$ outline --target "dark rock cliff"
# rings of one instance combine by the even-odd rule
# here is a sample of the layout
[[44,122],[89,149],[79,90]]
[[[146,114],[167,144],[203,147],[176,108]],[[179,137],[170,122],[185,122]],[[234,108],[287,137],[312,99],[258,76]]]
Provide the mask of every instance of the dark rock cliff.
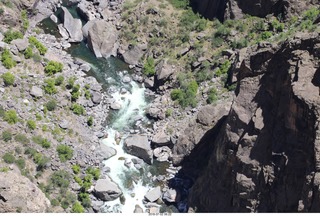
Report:
[[[318,33],[296,35],[294,39],[285,42],[281,45],[277,46],[266,44],[249,49],[238,59],[245,59],[239,63],[237,74],[238,84],[236,95],[228,116],[219,127],[217,132],[203,145],[194,150],[202,153],[202,162],[190,159],[189,163],[185,163],[182,172],[190,174],[195,182],[190,191],[188,203],[191,208],[199,212],[307,212],[320,211],[320,195],[319,191],[320,179],[320,132],[319,125],[320,98],[319,94],[320,80],[319,58],[320,54],[320,38]],[[197,174],[190,171],[198,169]],[[193,170],[188,166],[193,163]],[[210,151],[203,150],[209,147]]]
[[197,11],[205,17],[209,19],[218,18],[221,22],[225,19],[237,19],[241,18],[244,14],[248,14],[254,16],[264,17],[269,14],[280,15],[284,18],[294,15],[298,14],[309,6],[319,4],[319,0],[307,0],[303,1],[295,0],[190,0],[192,6],[195,11]]

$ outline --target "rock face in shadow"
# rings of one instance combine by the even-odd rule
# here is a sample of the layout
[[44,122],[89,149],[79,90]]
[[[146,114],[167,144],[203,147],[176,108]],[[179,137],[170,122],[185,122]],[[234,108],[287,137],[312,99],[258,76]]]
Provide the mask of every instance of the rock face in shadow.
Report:
[[[195,182],[190,191],[188,202],[190,209],[199,212],[307,212],[320,211],[320,195],[319,191],[320,179],[320,131],[318,125],[320,118],[320,98],[319,94],[320,80],[319,58],[320,54],[320,38],[318,33],[296,35],[293,39],[282,44],[277,47],[266,44],[248,49],[245,55],[238,58],[243,60],[237,68],[237,74],[238,84],[235,98],[228,116],[219,129],[219,133],[207,140],[205,145],[193,150],[203,154],[202,160],[199,154],[197,161],[192,157],[188,159],[193,161],[193,168],[189,167],[190,163],[185,162],[182,172],[192,177]],[[204,151],[210,147],[210,151]]]
[[285,18],[298,14],[312,4],[319,4],[318,0],[315,1],[311,0],[302,1],[292,0],[191,0],[191,4],[194,10],[198,12],[208,19],[216,18],[222,21],[229,18],[233,19],[237,19],[242,18],[244,14],[248,14],[253,16],[264,17],[269,14],[280,15]]

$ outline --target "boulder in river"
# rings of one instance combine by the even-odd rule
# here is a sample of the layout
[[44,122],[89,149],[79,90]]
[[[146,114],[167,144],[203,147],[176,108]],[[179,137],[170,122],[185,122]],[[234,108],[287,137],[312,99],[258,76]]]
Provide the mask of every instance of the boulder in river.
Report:
[[117,199],[122,193],[122,192],[116,183],[112,182],[110,178],[106,177],[106,179],[99,179],[96,184],[93,192],[96,197],[104,201],[111,201]]
[[118,33],[115,27],[112,23],[102,20],[95,20],[92,24],[91,28],[88,29],[88,47],[94,52],[95,56],[99,58],[102,57],[107,58],[111,56],[111,55],[116,56],[117,44],[116,42],[118,37]]
[[66,7],[61,7],[62,9],[62,13],[63,25],[69,34],[70,38],[69,37],[69,42],[80,42],[83,40],[82,27],[82,23],[80,19],[73,18],[73,17]]
[[148,201],[153,202],[157,201],[160,197],[161,199],[161,190],[160,186],[159,186],[155,188],[150,190],[146,193],[145,197]]
[[153,156],[152,151],[150,144],[146,135],[142,135],[134,134],[135,135],[131,135],[125,140],[124,144],[125,149],[128,153],[141,158],[147,163],[150,164],[152,164],[153,160]]

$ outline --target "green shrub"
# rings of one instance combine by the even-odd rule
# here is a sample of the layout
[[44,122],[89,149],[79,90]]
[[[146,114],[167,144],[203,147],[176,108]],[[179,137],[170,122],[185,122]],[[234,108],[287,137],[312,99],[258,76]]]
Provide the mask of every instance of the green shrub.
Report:
[[143,73],[148,76],[152,76],[154,75],[156,71],[155,70],[155,66],[154,59],[152,57],[148,57],[143,67]]
[[86,171],[86,173],[92,175],[95,180],[98,180],[100,176],[100,170],[101,169],[97,168],[88,167]]
[[74,77],[70,77],[68,80],[67,86],[66,84],[67,89],[72,89],[74,85],[76,78]]
[[179,25],[182,29],[179,30],[182,30],[184,29],[187,30],[188,32],[193,31],[198,31],[196,32],[204,31],[206,27],[207,21],[200,16],[200,15],[193,12],[191,8],[187,9],[189,10],[182,11],[184,12],[181,15]]
[[33,55],[33,51],[31,47],[30,46],[28,47],[27,48],[24,52],[24,56],[27,60],[28,59],[32,58],[34,54]]
[[72,193],[68,191],[67,191],[64,197],[61,202],[61,206],[63,209],[67,209],[70,205],[73,205],[76,201],[76,196]]
[[26,148],[24,153],[27,155],[29,155],[33,157],[37,152],[34,148],[27,147],[29,148]]
[[261,33],[260,37],[262,40],[266,40],[270,38],[271,36],[272,38],[272,32],[268,31],[263,32]]
[[248,46],[248,40],[245,38],[241,38],[240,40],[236,40],[232,42],[231,47],[234,48],[240,49]]
[[4,84],[7,86],[13,85],[15,81],[15,77],[12,73],[8,72],[7,72],[3,74],[2,77],[4,81]]
[[55,85],[58,86],[62,85],[64,81],[64,77],[61,75],[55,78]]
[[63,162],[64,162],[71,159],[73,156],[73,151],[69,146],[65,145],[61,145],[63,144],[59,145],[58,144],[57,150],[59,157],[62,163]]
[[0,172],[2,172],[7,173],[10,169],[7,167],[2,167],[1,169],[0,167]]
[[83,179],[82,189],[85,191],[87,191],[92,186],[92,182],[93,176],[91,174],[87,174],[89,175],[86,175]]
[[88,126],[92,126],[93,125],[93,121],[94,121],[92,116],[90,116],[87,121]]
[[43,55],[47,52],[47,48],[33,36],[30,36],[29,39],[29,43],[35,46],[38,50],[41,55]]
[[43,136],[37,135],[39,136],[33,136],[32,138],[33,142],[37,143],[36,144],[40,145],[44,148],[49,148],[51,147],[51,143],[45,138],[41,137]]
[[60,203],[57,199],[53,199],[50,201],[52,206],[59,206],[60,204]]
[[52,94],[56,94],[57,92],[57,90],[55,86],[55,80],[51,78],[47,79],[45,81],[46,86],[45,84],[44,89],[45,93],[52,95]]
[[4,108],[0,105],[0,117],[3,118],[4,118],[5,114],[5,112]]
[[73,103],[71,107],[71,111],[72,110],[74,114],[79,115],[83,115],[85,114],[85,110],[83,106],[79,104]]
[[81,169],[80,170],[80,165],[76,164],[72,166],[72,171],[73,169],[74,174],[79,174]]
[[88,193],[82,193],[84,192],[80,193],[79,192],[78,198],[82,205],[83,206],[87,208],[91,207],[91,201]]
[[313,7],[303,13],[303,19],[306,20],[314,21],[319,15],[320,13],[320,9],[317,8],[317,7]]
[[22,170],[24,169],[26,164],[24,159],[22,158],[20,158],[15,161],[15,162],[19,169]]
[[277,19],[273,19],[271,23],[271,30],[275,32],[282,32],[284,29],[284,24],[279,22]]
[[45,70],[45,73],[49,75],[52,75],[62,71],[63,69],[63,64],[59,62],[53,61],[49,61],[44,70]]
[[55,187],[64,188],[68,188],[70,183],[70,175],[67,171],[63,170],[58,170],[60,171],[56,171],[50,176],[50,180],[53,186]]
[[231,30],[225,26],[223,25],[221,25],[221,27],[220,25],[214,34],[214,38],[224,38],[230,35]]
[[10,164],[14,163],[15,161],[15,157],[10,153],[5,153],[3,157],[4,162]]
[[76,181],[79,185],[80,186],[82,187],[83,183],[82,179],[78,176],[74,176],[75,183]]
[[218,92],[216,88],[211,88],[208,92],[208,94],[207,103],[211,104],[216,102],[218,99]]
[[185,9],[187,8],[189,4],[189,0],[168,0],[173,6],[179,9]]
[[71,99],[72,101],[76,101],[80,96],[80,85],[78,84],[76,85],[74,85],[72,89],[71,95]]
[[26,10],[22,10],[21,12],[22,24],[22,28],[24,32],[29,28],[29,22],[27,14],[27,11]]
[[32,120],[28,120],[26,124],[27,124],[27,127],[31,130],[35,130],[36,128],[36,122]]
[[11,42],[12,41],[16,39],[21,39],[23,38],[23,34],[21,33],[22,32],[9,30],[4,33],[4,37],[3,41],[6,43],[10,44]]
[[57,105],[55,100],[51,100],[49,101],[45,104],[45,108],[46,107],[48,111],[52,111],[55,110]]
[[228,60],[225,61],[225,62],[221,64],[217,71],[215,72],[216,76],[221,77],[219,76],[226,75],[229,70],[229,69],[231,66],[231,62]]
[[197,105],[196,95],[198,90],[198,85],[196,81],[194,80],[184,83],[181,87],[183,89],[176,89],[172,90],[170,95],[172,99],[172,100],[176,101],[184,108],[188,106],[196,107],[195,106]]
[[12,133],[8,130],[6,130],[2,132],[2,140],[6,142],[7,142],[11,140],[12,140]]
[[5,112],[4,119],[6,121],[10,124],[14,124],[18,122],[18,118],[17,114],[15,110],[9,110]]
[[10,52],[8,49],[4,49],[4,50],[1,55],[1,59],[2,63],[5,68],[10,69],[16,66],[17,63],[14,61]]
[[42,154],[40,153],[35,153],[32,155],[33,157],[34,162],[37,164],[37,170],[40,171],[44,169],[49,161],[51,160]]
[[75,213],[84,213],[84,207],[78,202],[76,202],[72,207],[72,212]]
[[24,145],[26,145],[30,143],[30,141],[25,135],[21,134],[17,134],[15,137],[15,141],[16,141]]

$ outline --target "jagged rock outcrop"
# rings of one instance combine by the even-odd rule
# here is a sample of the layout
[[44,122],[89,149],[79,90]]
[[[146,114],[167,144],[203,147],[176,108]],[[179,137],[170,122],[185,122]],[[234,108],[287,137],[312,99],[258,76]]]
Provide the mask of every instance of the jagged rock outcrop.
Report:
[[45,213],[50,206],[50,201],[46,197],[44,193],[33,183],[26,177],[18,173],[18,171],[10,171],[6,172],[1,172],[0,179],[0,213],[11,212],[18,212],[16,211],[27,213]]
[[290,0],[191,0],[191,4],[193,8],[205,17],[210,19],[217,18],[222,21],[228,18],[235,19],[239,19],[245,14],[247,14],[255,16],[264,17],[269,14],[277,15],[281,14],[283,18],[298,14],[312,4],[315,5],[319,4],[319,0],[308,0],[304,1]]
[[[319,95],[320,77],[319,59],[320,55],[320,38],[318,33],[311,34],[300,34],[278,46],[267,44],[248,49],[237,71],[238,85],[235,98],[228,116],[218,134],[213,135],[202,148],[193,150],[202,153],[202,159],[198,156],[198,164],[194,164],[193,172],[185,165],[181,170],[196,180],[190,191],[188,203],[191,208],[199,212],[313,212],[320,211],[320,136],[319,123],[320,99]],[[194,152],[190,154],[198,154]]]

